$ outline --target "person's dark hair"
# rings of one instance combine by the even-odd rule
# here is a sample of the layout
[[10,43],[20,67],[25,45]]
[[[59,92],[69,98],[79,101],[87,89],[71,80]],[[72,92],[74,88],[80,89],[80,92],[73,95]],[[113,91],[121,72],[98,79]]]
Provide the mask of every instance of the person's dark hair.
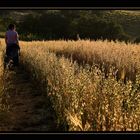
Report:
[[15,25],[13,24],[9,24],[8,28],[9,30],[13,30],[15,27]]

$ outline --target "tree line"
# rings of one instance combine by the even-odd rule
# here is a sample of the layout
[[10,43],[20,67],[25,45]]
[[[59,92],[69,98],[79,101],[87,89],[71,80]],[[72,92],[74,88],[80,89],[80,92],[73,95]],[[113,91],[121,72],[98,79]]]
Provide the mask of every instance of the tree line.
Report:
[[[105,11],[106,12],[114,12],[110,10],[103,11],[105,10],[36,10],[31,13],[25,16],[19,21],[14,20],[17,26],[17,29],[20,35],[20,39],[25,40],[54,40],[63,39],[67,40],[70,39],[75,40],[79,38],[82,39],[93,39],[95,40],[100,39],[117,40],[115,39],[122,41],[129,41],[131,40],[131,36],[125,32],[123,26],[115,21],[113,20],[108,20],[104,18]],[[8,19],[8,23],[9,21],[13,19]]]

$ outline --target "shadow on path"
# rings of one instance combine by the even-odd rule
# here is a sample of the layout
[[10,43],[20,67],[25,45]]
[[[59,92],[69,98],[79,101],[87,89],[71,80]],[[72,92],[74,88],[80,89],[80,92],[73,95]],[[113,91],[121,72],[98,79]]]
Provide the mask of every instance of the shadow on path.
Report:
[[52,108],[51,109],[51,104],[44,92],[43,94],[37,85],[32,81],[31,80],[27,73],[19,67],[17,70],[12,71],[8,71],[8,72],[5,76],[5,95],[6,95],[3,99],[9,108],[7,112],[3,113],[1,112],[0,117],[1,115],[0,122],[0,131],[24,131],[28,132],[32,131],[33,132],[35,131],[39,132],[43,131],[44,132],[49,131],[53,132],[58,131],[58,127],[57,129],[55,114]]

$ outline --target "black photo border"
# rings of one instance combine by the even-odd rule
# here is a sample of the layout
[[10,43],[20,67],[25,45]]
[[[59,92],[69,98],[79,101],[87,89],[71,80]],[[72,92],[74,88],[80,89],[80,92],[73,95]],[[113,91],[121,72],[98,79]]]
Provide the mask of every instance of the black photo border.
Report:
[[[0,10],[140,10],[140,1],[136,0],[77,0],[77,3],[76,0],[48,0],[48,2],[44,0],[31,0],[25,1],[27,0],[19,1],[21,0],[16,0],[11,3],[12,0],[4,0],[0,2]],[[83,139],[85,140],[90,138],[91,139],[98,138],[109,139],[114,140],[115,138],[119,139],[122,138],[125,140],[126,138],[129,139],[129,138],[133,139],[140,135],[140,133],[138,132],[57,132],[59,133],[53,132],[18,132],[12,131],[14,132],[0,132],[0,138],[15,138],[19,139],[19,137],[24,139],[27,138],[31,139],[32,136],[38,139],[42,139],[42,136],[45,137],[47,136],[48,138],[55,139],[65,139],[65,140],[69,139],[73,140],[74,139]]]

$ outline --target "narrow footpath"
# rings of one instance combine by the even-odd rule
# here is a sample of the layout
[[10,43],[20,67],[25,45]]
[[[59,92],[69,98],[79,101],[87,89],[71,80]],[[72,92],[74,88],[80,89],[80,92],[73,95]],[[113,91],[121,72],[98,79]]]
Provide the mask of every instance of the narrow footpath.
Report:
[[1,103],[2,101],[3,106],[1,107],[6,108],[2,111],[0,111],[0,131],[18,131],[35,132],[33,131],[42,132],[40,131],[47,132],[53,132],[58,131],[58,127],[57,129],[55,114],[52,108],[51,109],[51,104],[45,93],[42,93],[37,84],[31,80],[29,76],[23,69],[19,67],[18,69],[13,71],[9,71],[5,73],[3,82],[4,84],[4,92]]

